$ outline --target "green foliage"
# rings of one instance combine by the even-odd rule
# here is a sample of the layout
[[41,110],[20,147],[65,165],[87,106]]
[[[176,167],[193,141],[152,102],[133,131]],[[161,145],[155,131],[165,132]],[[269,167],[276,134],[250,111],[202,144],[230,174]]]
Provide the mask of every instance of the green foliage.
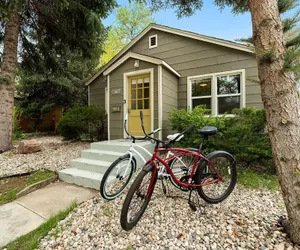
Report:
[[28,138],[27,137],[21,130],[20,128],[20,124],[18,118],[18,117],[21,113],[20,109],[19,109],[16,107],[15,106],[13,112],[13,116],[12,133],[12,139],[13,141],[20,140]]
[[105,110],[96,108],[95,106],[85,106],[81,107],[77,107],[71,108],[61,120],[58,125],[58,132],[66,139],[73,139],[78,140],[85,135],[89,135],[90,138],[99,140],[103,139],[104,127],[106,120],[106,115]]
[[132,40],[149,24],[154,21],[150,9],[146,7],[145,3],[136,1],[132,1],[126,6],[119,7],[117,10],[115,23],[110,29],[106,40],[104,44],[104,53],[100,58],[100,66],[104,65],[108,62],[120,51]]
[[19,71],[20,80],[16,87],[17,91],[17,104],[21,109],[24,115],[28,117],[40,117],[41,114],[51,111],[53,107],[57,106],[67,108],[78,105],[85,105],[87,102],[87,89],[84,83],[84,79],[89,76],[92,70],[96,66],[98,57],[93,59],[83,58],[79,52],[77,53],[69,51],[57,59],[59,67],[51,71],[47,66],[47,62],[43,60],[35,67],[27,68],[21,68]]
[[[10,78],[6,76],[0,76],[0,86],[1,84],[4,85],[9,85],[10,83]],[[0,61],[1,63],[1,59]]]
[[[234,109],[233,111],[234,117],[222,116],[207,116],[207,110],[200,106],[188,111],[182,110],[175,111],[170,114],[170,122],[172,129],[182,131],[187,127],[191,125],[196,125],[198,129],[207,126],[217,126],[219,133],[213,137],[209,137],[205,150],[209,152],[215,150],[225,150],[236,156],[237,160],[243,162],[264,164],[272,159],[272,152],[269,137],[264,131],[265,129],[266,119],[264,110],[258,110],[254,108]],[[197,134],[195,134],[183,138],[180,142],[183,147],[198,147],[202,137]]]
[[244,38],[236,39],[237,42],[240,42],[249,44],[253,44],[253,38],[251,37],[247,37],[249,38]]
[[279,183],[277,178],[276,175],[273,175],[264,173],[260,173],[252,171],[246,170],[248,171],[240,171],[238,174],[238,183],[251,189],[264,189],[275,190],[275,191],[279,190]]
[[203,5],[203,1],[201,0],[190,0],[186,1],[170,0],[166,1],[162,0],[150,0],[146,1],[144,0],[144,2],[149,2],[152,7],[155,11],[163,9],[171,9],[169,8],[175,9],[178,18],[180,18],[186,16],[190,16],[194,14],[196,10],[197,10],[201,9]]
[[257,53],[259,59],[259,63],[262,64],[269,64],[273,62],[274,62],[275,58],[276,58],[276,54],[274,49],[269,49],[271,50],[268,50],[260,52],[257,51],[256,53]]

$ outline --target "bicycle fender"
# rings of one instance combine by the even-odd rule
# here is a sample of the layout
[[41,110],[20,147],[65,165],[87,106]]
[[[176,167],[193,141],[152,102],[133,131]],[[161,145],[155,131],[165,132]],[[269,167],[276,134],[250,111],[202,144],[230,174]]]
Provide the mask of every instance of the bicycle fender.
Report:
[[233,161],[234,164],[236,164],[236,161],[234,157],[229,153],[228,152],[219,150],[220,151],[215,151],[208,154],[205,158],[209,159],[208,158],[219,154],[221,154],[219,153],[225,154],[230,157]]
[[[134,171],[136,171],[137,162],[134,156],[132,156],[132,158],[134,165]],[[126,158],[130,158],[130,155],[128,154],[127,154],[120,156],[119,159],[122,160]]]
[[145,171],[148,172],[152,171],[153,167],[154,166],[150,163],[146,165],[143,167],[144,172]]
[[[212,152],[205,156],[205,158],[209,160],[210,157],[220,154],[220,153],[225,154],[231,158],[233,162],[234,165],[236,165],[236,161],[234,157],[229,153],[228,152],[219,150],[220,151],[216,151]],[[195,174],[197,174],[203,164],[207,163],[206,162],[204,159],[200,159],[198,164],[197,169]]]

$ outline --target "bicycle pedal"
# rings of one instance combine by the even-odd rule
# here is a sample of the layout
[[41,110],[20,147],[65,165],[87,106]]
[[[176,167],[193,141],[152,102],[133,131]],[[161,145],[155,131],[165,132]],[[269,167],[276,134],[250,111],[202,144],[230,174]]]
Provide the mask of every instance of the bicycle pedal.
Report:
[[192,202],[190,201],[188,202],[190,209],[191,207],[191,210],[195,212],[196,211],[197,211],[196,205]]

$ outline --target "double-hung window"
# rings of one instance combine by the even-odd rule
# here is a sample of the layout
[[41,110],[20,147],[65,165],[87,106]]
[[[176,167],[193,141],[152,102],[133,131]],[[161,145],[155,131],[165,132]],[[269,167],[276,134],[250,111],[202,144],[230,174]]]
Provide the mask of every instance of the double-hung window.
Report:
[[245,107],[245,71],[243,70],[236,71],[217,73],[206,75],[200,76],[196,76],[188,77],[188,94],[187,98],[189,107],[194,108],[199,105],[206,106],[207,109],[209,109],[211,114],[214,115],[231,114],[232,109]]

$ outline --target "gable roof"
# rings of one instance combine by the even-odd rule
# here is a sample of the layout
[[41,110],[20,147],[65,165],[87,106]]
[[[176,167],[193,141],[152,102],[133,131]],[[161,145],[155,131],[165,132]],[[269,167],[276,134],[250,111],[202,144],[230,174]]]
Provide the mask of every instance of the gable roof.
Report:
[[162,65],[169,69],[172,73],[179,77],[181,76],[180,73],[179,73],[167,63],[163,60],[159,58],[145,55],[140,54],[132,52],[129,52],[119,60],[111,65],[110,67],[106,69],[103,73],[104,76],[107,75],[119,66],[124,62],[130,58],[132,58],[148,62],[155,64]]
[[209,36],[207,36],[192,32],[179,29],[173,28],[167,26],[151,23],[136,37],[127,45],[115,56],[106,64],[94,75],[86,82],[86,85],[88,85],[93,81],[102,73],[124,54],[136,43],[147,33],[152,29],[153,29],[173,34],[190,38],[205,42],[231,48],[234,49],[250,53],[254,53],[252,49],[249,47],[245,45],[238,43],[222,39]]

